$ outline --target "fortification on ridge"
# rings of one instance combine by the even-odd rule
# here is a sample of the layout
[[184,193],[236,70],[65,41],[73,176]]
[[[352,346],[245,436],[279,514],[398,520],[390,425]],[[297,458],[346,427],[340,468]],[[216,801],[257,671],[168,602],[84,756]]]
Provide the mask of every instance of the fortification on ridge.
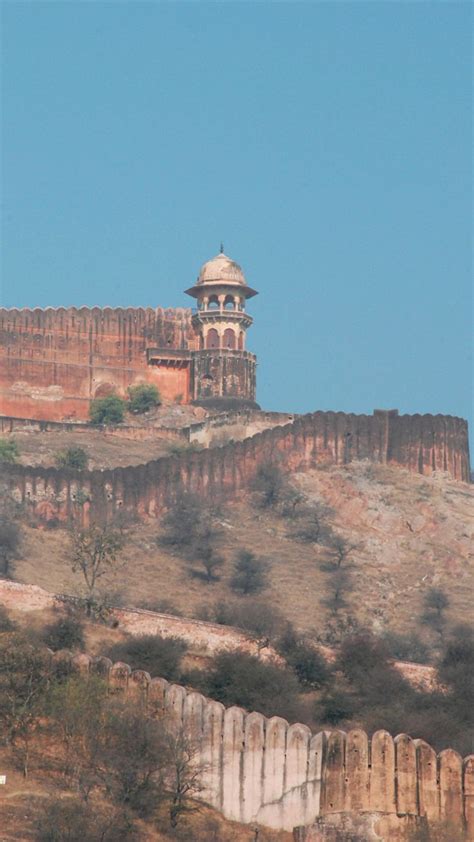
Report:
[[[439,415],[399,416],[397,410],[376,410],[372,416],[327,412],[301,416],[282,427],[281,419],[272,423],[256,402],[256,357],[246,349],[246,333],[252,322],[245,303],[258,293],[248,283],[240,266],[222,251],[202,266],[195,284],[185,292],[196,300],[197,309],[127,308],[61,308],[0,310],[0,427],[7,432],[21,428],[25,419],[51,428],[58,423],[76,425],[89,419],[90,401],[113,393],[126,398],[128,387],[146,382],[156,385],[165,404],[179,403],[199,405],[222,418],[253,412],[267,428],[265,434],[236,436],[245,440],[181,462],[178,469],[172,461],[149,462],[145,471],[134,468],[88,476],[83,472],[83,486],[94,486],[94,494],[82,490],[98,513],[112,503],[152,513],[163,504],[163,487],[169,497],[177,483],[203,493],[232,493],[248,485],[257,464],[276,456],[290,469],[321,463],[343,464],[359,458],[394,464],[425,475],[441,470],[455,480],[470,481],[467,424],[463,419]],[[58,472],[27,471],[17,466],[9,478],[18,496],[40,503],[53,500],[61,519],[64,510],[74,506],[76,481]]]
[[256,357],[246,350],[246,333],[253,321],[246,311],[246,300],[257,294],[247,283],[241,267],[222,252],[202,266],[195,284],[186,293],[196,299],[197,309],[71,307],[0,310],[0,403],[1,415],[49,421],[79,421],[89,419],[90,400],[114,393],[126,397],[128,387],[142,383],[155,383],[164,401],[203,404],[216,409],[256,408]]

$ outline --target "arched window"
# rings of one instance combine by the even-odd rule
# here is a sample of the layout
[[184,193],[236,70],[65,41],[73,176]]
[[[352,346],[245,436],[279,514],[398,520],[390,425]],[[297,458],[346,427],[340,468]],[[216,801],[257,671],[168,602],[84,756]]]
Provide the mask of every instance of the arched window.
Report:
[[224,301],[224,309],[228,310],[232,310],[236,309],[236,299],[231,295],[227,295]]
[[243,350],[244,344],[244,333],[241,331],[239,334],[238,346],[239,350]]
[[212,328],[207,332],[206,349],[219,349],[219,335],[217,329]]
[[219,301],[217,295],[211,295],[209,298],[207,307],[209,308],[207,309],[219,309]]
[[236,345],[235,333],[233,329],[228,328],[224,331],[223,342],[223,347],[227,349],[235,349]]

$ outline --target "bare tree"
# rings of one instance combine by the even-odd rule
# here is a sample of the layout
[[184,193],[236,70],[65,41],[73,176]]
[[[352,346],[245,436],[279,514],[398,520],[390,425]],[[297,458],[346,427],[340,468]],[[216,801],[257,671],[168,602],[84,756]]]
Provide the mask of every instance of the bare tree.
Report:
[[200,809],[192,801],[203,790],[202,777],[207,768],[205,764],[199,762],[199,746],[180,728],[176,733],[169,732],[166,740],[168,757],[166,781],[166,786],[170,799],[169,815],[171,827],[176,828],[183,815]]
[[49,679],[49,672],[47,650],[38,649],[17,635],[13,636],[5,635],[0,641],[0,729],[4,742],[12,747],[21,764],[24,777],[28,775],[28,768],[31,738],[38,724],[42,712]]
[[97,582],[113,567],[117,560],[117,555],[123,546],[123,537],[117,532],[95,525],[87,529],[74,532],[72,536],[72,572],[81,572],[86,590],[86,608],[88,616],[92,614],[94,605],[96,601]]

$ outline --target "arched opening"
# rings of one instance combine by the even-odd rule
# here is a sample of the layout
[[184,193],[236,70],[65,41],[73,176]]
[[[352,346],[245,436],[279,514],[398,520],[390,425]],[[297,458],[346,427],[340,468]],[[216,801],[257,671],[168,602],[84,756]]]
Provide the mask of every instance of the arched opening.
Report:
[[243,350],[244,344],[244,334],[242,330],[239,334],[238,346],[239,350]]
[[219,301],[217,295],[211,295],[208,300],[208,303],[207,308],[210,309],[219,309]]
[[108,382],[103,382],[96,387],[94,393],[94,399],[108,397],[115,394],[116,392],[114,385]]
[[234,329],[228,328],[224,331],[223,340],[223,347],[227,349],[235,349],[236,345],[236,341]]
[[236,299],[231,295],[227,295],[224,301],[224,309],[227,310],[232,310],[236,309]]
[[212,328],[207,332],[206,347],[208,349],[219,349],[219,335],[217,329]]

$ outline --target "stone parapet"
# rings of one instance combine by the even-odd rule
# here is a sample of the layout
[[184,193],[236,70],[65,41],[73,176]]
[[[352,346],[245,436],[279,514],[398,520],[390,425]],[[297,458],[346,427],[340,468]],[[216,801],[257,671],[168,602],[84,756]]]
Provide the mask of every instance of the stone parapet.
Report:
[[[331,842],[330,830],[343,827],[367,831],[363,839],[408,840],[411,832],[419,827],[441,825],[452,828],[453,842],[463,834],[466,840],[474,840],[474,828],[472,812],[474,756],[463,759],[449,748],[437,755],[426,743],[402,734],[393,739],[386,731],[378,731],[370,738],[361,730],[323,732],[313,735],[305,725],[289,723],[278,717],[267,718],[256,712],[249,713],[237,707],[228,708],[195,692],[121,663],[114,664],[108,659],[60,652],[51,657],[86,675],[96,673],[106,679],[113,690],[140,697],[145,711],[164,716],[170,727],[182,731],[196,746],[196,763],[203,768],[201,799],[233,821],[259,824],[276,829],[294,830],[297,842]],[[384,827],[386,835],[374,835]]]

